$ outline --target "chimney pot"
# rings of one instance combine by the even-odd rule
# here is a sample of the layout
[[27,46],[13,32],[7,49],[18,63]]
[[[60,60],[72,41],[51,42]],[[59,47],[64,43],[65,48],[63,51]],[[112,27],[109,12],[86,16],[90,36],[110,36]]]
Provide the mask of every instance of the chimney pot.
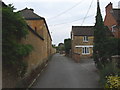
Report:
[[31,8],[29,10],[33,11],[35,10]]

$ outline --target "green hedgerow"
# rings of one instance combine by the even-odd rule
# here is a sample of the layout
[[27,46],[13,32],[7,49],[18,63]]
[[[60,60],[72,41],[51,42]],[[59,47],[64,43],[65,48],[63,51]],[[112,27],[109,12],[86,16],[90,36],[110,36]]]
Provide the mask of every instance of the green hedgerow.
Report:
[[33,49],[34,48],[30,45],[26,44],[22,44],[20,43],[22,38],[25,38],[28,33],[27,23],[26,22],[22,16],[21,16],[19,12],[14,12],[14,7],[12,5],[8,5],[7,7],[0,8],[0,10],[2,10],[2,56],[3,66],[6,68],[10,68],[14,71],[20,76],[23,76],[25,74],[27,67],[27,62],[26,62],[22,59],[29,54]]

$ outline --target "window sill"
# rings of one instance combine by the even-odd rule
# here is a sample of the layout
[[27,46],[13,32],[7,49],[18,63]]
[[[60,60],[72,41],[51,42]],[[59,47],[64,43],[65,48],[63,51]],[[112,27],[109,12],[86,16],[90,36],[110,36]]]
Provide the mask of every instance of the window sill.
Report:
[[86,43],[89,41],[82,41]]
[[89,55],[91,53],[82,53],[82,55]]

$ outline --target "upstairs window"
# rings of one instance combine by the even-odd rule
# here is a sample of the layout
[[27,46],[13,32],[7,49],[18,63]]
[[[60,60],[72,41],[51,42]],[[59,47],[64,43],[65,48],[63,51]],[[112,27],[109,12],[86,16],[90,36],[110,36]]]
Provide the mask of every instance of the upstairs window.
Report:
[[83,42],[88,42],[88,36],[84,36],[83,38]]
[[110,28],[112,28],[112,32],[115,32],[116,25],[114,25]]

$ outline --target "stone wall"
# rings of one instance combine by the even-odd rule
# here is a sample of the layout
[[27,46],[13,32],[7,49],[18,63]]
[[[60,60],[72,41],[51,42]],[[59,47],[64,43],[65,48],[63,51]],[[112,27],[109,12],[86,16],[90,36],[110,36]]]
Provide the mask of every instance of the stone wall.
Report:
[[28,73],[33,69],[38,68],[36,67],[44,62],[43,59],[43,58],[47,57],[45,54],[44,45],[44,41],[42,40],[31,32],[30,30],[29,33],[26,38],[27,39],[23,39],[21,42],[25,44],[29,44],[33,46],[34,49],[33,50],[29,55],[30,56],[25,57],[25,59],[28,63]]
[[[30,30],[29,31],[28,29],[29,33],[25,39],[22,39],[21,43],[26,44],[31,44],[33,46],[33,50],[30,54],[30,55],[24,58],[26,62],[27,61],[28,63],[28,67],[27,72],[28,74],[32,72],[31,71],[35,69],[39,66],[46,62],[47,62],[48,58],[53,54],[56,52],[55,51],[53,47],[52,46],[52,42],[51,37],[44,21],[45,20],[27,20],[28,25],[32,28],[34,32],[38,34],[40,37],[39,37]],[[40,38],[41,37],[43,38]]]
[[14,73],[14,68],[9,67],[5,68],[4,69],[2,68],[5,71],[3,72],[2,73],[3,77],[2,78],[2,88],[13,88],[17,87],[22,88],[27,88],[38,74],[39,74],[44,67],[45,65],[48,61],[50,56],[52,56],[56,51],[52,46],[52,41],[51,36],[48,29],[46,22],[44,18],[40,18],[42,19],[34,19],[26,20],[26,21],[28,25],[28,33],[26,37],[27,38],[22,38],[22,39],[19,43],[25,44],[29,44],[33,46],[33,50],[32,51],[28,56],[24,57],[24,59],[23,60],[27,62],[28,66],[27,68],[27,72],[24,77],[19,77],[16,73],[15,71]]
[[44,21],[42,20],[26,20],[27,23],[34,31],[35,29],[37,33],[44,38],[45,37],[44,34],[43,30],[45,29]]
[[52,46],[52,41],[49,34],[48,35],[48,31],[46,29],[48,28],[45,28],[43,29],[44,33],[43,31],[44,35],[44,39],[42,38],[38,35],[37,34],[32,28],[28,28],[28,32],[29,32],[27,36],[25,37],[27,38],[23,38],[20,43],[25,44],[29,44],[33,46],[33,50],[28,56],[24,57],[23,61],[24,59],[28,64],[27,72],[25,76],[26,77],[20,78],[12,71],[11,70],[12,70],[11,67],[9,71],[8,69],[4,69],[2,81],[3,82],[2,87],[5,88],[13,88],[18,87],[23,88],[21,87],[26,88],[29,86],[29,85],[37,75],[39,72],[40,74],[40,72],[47,62],[50,56],[56,52],[56,51]]
[[114,67],[116,67],[120,68],[120,55],[116,55],[112,56],[112,62],[114,65]]
[[[74,46],[81,45],[93,45],[93,41],[94,37],[93,36],[89,36],[88,39],[89,39],[88,42],[83,42],[83,36],[73,36],[72,45],[72,57],[75,59],[79,57],[79,59],[82,58],[88,58],[92,56],[93,54],[93,47],[90,47],[90,54],[83,55],[82,52],[82,47],[76,47]],[[78,55],[79,55],[79,56],[78,57]]]

